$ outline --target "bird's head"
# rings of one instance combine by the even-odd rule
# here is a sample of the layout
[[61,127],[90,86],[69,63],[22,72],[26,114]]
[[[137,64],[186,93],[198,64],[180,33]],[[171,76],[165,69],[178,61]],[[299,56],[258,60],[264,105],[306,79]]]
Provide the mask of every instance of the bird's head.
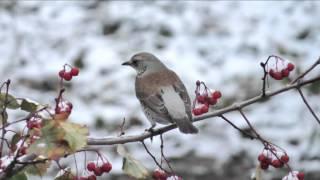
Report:
[[126,65],[130,66],[136,70],[138,74],[139,75],[143,75],[141,74],[156,72],[161,70],[166,69],[166,67],[157,57],[150,53],[145,52],[141,52],[134,55],[133,55],[129,61],[122,63],[122,65]]

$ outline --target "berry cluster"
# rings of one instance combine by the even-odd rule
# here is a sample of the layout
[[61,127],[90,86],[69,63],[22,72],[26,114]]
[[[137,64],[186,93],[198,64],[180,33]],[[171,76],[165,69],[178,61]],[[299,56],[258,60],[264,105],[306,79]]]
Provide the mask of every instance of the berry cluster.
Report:
[[[204,82],[200,82],[199,79],[196,83],[196,90],[195,92],[196,96],[194,101],[193,102],[193,106],[192,113],[196,116],[206,113],[209,111],[209,106],[211,105],[215,105],[222,95],[220,91],[214,90],[209,89],[205,84]],[[203,85],[204,88],[201,92],[201,85]]]
[[[59,71],[59,76],[62,80],[63,79],[67,81],[70,81],[71,80],[73,76],[77,76],[79,73],[79,69],[77,67],[73,67],[69,65],[66,64],[64,67],[65,68]],[[71,69],[68,71],[66,71],[66,68],[67,66]]]
[[172,175],[174,176],[171,176],[162,170],[161,169],[157,169],[153,172],[152,176],[154,180],[172,180],[170,179],[175,180],[182,180],[182,178],[178,176]]
[[269,61],[269,58],[266,63],[269,63],[267,64],[268,68],[268,73],[270,76],[271,77],[276,80],[281,80],[284,78],[288,77],[291,71],[293,71],[295,67],[295,65],[287,60],[280,58],[282,57],[274,56],[270,56],[275,58],[275,61],[273,62]]
[[[260,167],[265,170],[269,168],[269,165],[273,166],[275,168],[281,168],[286,164],[289,162],[289,156],[285,153],[281,152],[276,154],[276,155],[271,152],[271,151],[264,149],[264,151],[258,156],[258,160],[260,163]],[[280,158],[278,157],[279,155],[280,157]]]
[[100,166],[99,167],[96,163],[92,162],[89,162],[87,165],[87,169],[88,171],[93,173],[93,174],[86,176],[82,176],[77,179],[86,180],[95,180],[96,178],[96,176],[100,176],[104,173],[108,173],[110,172],[112,168],[112,164],[109,162],[105,162]]
[[304,174],[303,172],[293,171],[291,171],[288,175],[282,178],[282,180],[304,180],[305,175]]

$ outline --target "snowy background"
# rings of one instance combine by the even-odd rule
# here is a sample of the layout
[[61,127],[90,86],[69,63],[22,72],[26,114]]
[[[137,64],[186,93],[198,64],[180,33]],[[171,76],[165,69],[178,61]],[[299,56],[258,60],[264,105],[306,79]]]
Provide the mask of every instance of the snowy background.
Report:
[[[204,2],[138,1],[134,2],[66,1],[0,1],[0,81],[12,80],[12,91],[16,96],[27,97],[45,104],[53,104],[57,93],[58,81],[57,73],[66,62],[81,68],[80,76],[68,83],[66,98],[75,105],[71,117],[72,121],[89,125],[91,136],[115,136],[118,132],[118,127],[124,117],[127,119],[126,134],[135,134],[140,133],[149,126],[134,95],[134,81],[135,73],[131,68],[121,66],[122,62],[126,61],[135,53],[142,51],[152,52],[181,77],[192,97],[196,79],[204,80],[210,88],[222,90],[223,99],[216,108],[220,108],[260,94],[262,70],[258,64],[272,54],[276,54],[295,63],[298,67],[293,76],[315,61],[320,54],[320,2]],[[176,172],[187,180],[197,179],[242,180],[249,179],[257,163],[256,159],[263,147],[259,142],[245,139],[238,132],[219,118],[213,118],[195,124],[201,129],[198,135],[182,135],[176,130],[165,134],[165,153],[169,157]],[[306,179],[320,179],[320,135],[319,126],[309,113],[296,92],[290,91],[266,102],[250,106],[245,109],[249,118],[260,133],[266,138],[287,150],[293,169],[306,171]],[[121,158],[115,153],[115,146],[103,147],[114,168],[111,175],[104,176],[104,179],[131,179],[121,173]],[[126,146],[135,157],[140,160],[152,171],[156,166],[142,148],[140,143]],[[310,103],[319,115],[319,83],[303,89]],[[265,179],[281,179],[288,171],[271,169],[264,173]],[[230,113],[225,115],[244,130],[248,128],[238,113]],[[160,155],[159,148],[160,142],[156,137],[153,142],[148,141],[148,145],[155,154]],[[280,88],[285,83],[270,80],[270,89]],[[57,170],[53,169],[48,175],[49,178]],[[21,114],[15,114],[12,119],[16,118]],[[319,74],[318,68],[313,74]]]

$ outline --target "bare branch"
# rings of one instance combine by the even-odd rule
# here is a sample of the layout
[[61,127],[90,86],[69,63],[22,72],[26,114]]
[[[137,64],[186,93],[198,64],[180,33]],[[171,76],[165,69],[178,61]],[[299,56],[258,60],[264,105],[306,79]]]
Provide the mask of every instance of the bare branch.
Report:
[[300,88],[297,88],[300,95],[303,101],[307,107],[308,109],[319,124],[320,124],[320,121],[316,114],[313,110],[312,108],[307,101],[303,93]]
[[[210,112],[204,115],[196,117],[193,118],[194,122],[200,121],[206,119],[223,115],[224,114],[229,112],[236,111],[240,108],[243,108],[252,104],[262,101],[266,99],[287,91],[301,87],[315,82],[320,81],[320,76],[316,76],[316,77],[303,81],[299,83],[291,84],[287,86],[277,90],[270,92],[266,91],[265,95],[264,97],[260,96],[257,96],[248,100],[241,102],[236,105],[232,105],[228,107],[218,110],[214,112]],[[90,145],[108,145],[123,144],[133,142],[143,141],[145,139],[162,134],[166,132],[176,128],[176,124],[172,124],[161,128],[155,129],[153,133],[147,132],[145,132],[139,135],[129,136],[124,136],[113,138],[115,137],[107,138],[90,138],[89,136],[87,144]]]

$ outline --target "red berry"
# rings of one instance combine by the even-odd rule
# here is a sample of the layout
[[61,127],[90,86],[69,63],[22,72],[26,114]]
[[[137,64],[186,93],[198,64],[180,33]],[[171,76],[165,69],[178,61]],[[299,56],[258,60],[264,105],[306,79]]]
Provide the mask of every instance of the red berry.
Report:
[[292,71],[295,67],[295,65],[291,63],[288,63],[287,66],[287,70]]
[[270,76],[276,80],[281,80],[282,79],[282,75],[281,72],[275,72],[272,68],[269,72]]
[[196,82],[197,87],[198,85],[199,87],[201,83],[198,79]]
[[95,175],[91,175],[87,177],[87,180],[96,180],[96,176]]
[[66,72],[66,74],[65,72],[63,77],[66,81],[70,81],[72,78],[72,76],[70,72]]
[[212,98],[209,99],[208,102],[210,105],[215,105],[217,103],[217,99],[216,99],[212,97]]
[[209,109],[208,104],[207,106],[206,104],[202,106],[201,109],[201,113],[204,114],[202,113],[207,113]]
[[212,94],[212,98],[217,99],[221,98],[222,95],[220,91],[214,91]]
[[83,176],[79,177],[81,178],[76,178],[76,180],[88,180],[88,178]]
[[303,172],[299,172],[297,175],[298,179],[300,180],[304,180],[304,176],[305,176]]
[[73,67],[70,72],[71,75],[73,76],[77,76],[79,73],[79,69],[75,67]]
[[261,162],[260,165],[261,169],[265,170],[268,169],[269,165],[269,164],[265,162]]
[[157,180],[166,180],[168,176],[164,171],[160,170],[155,170],[153,173],[153,178]]
[[289,157],[286,153],[285,155],[282,155],[281,158],[280,158],[283,163],[288,163],[289,161]]
[[27,147],[23,146],[19,149],[19,154],[21,155],[25,155],[26,153]]
[[87,167],[88,171],[93,171],[97,168],[96,167],[95,163],[91,162],[87,164]]
[[111,171],[112,167],[111,163],[107,162],[109,163],[105,163],[101,166],[101,170],[104,172],[108,172],[107,173]]
[[203,114],[202,113],[200,108],[196,108],[192,110],[193,114],[196,116]]
[[94,174],[97,176],[101,176],[103,173],[103,172],[100,168],[96,167],[94,170]]
[[279,168],[283,167],[283,164],[280,160],[276,159],[272,161],[271,165],[276,168]]
[[281,72],[282,77],[288,77],[290,72],[289,71],[288,69],[283,69]]
[[65,70],[61,70],[60,72],[59,70],[59,76],[60,78],[64,78]]
[[265,162],[267,158],[266,157],[264,154],[260,154],[258,157],[258,160],[261,162]]
[[197,97],[197,101],[202,104],[206,103],[205,102],[205,96],[200,95]]

